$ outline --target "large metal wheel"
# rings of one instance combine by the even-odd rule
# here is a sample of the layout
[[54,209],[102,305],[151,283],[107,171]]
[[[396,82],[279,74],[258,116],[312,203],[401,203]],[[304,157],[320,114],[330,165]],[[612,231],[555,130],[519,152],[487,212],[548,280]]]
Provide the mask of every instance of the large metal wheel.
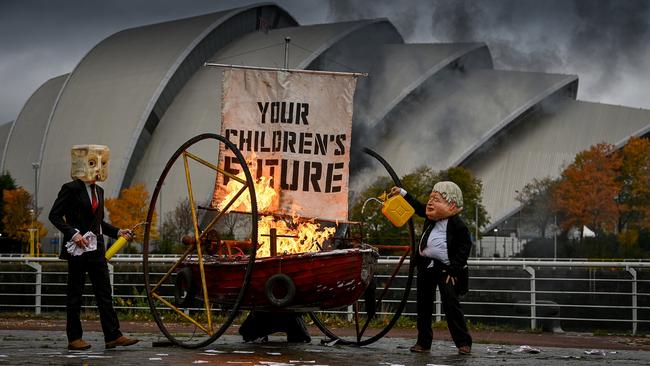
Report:
[[[338,334],[328,325],[330,318],[323,313],[311,312],[310,317],[314,323],[332,342],[336,341],[337,344],[362,346],[371,344],[377,341],[387,334],[398,321],[407,304],[413,279],[415,267],[414,261],[415,237],[413,221],[411,218],[408,223],[409,246],[403,252],[399,258],[386,260],[380,265],[384,267],[382,271],[390,275],[377,275],[377,270],[364,296],[352,305],[352,319],[355,325],[355,334],[351,336]],[[379,154],[365,147],[363,151],[380,162],[388,172],[396,186],[401,187],[402,185],[397,175],[389,164]],[[400,288],[403,296],[390,299],[387,296],[389,288]],[[400,287],[397,282],[404,285]],[[372,321],[377,322],[371,326]]]
[[[145,288],[152,315],[160,330],[173,344],[187,348],[199,348],[212,343],[224,333],[236,317],[250,283],[257,247],[257,226],[258,218],[256,197],[253,179],[243,156],[236,146],[222,136],[214,134],[201,134],[187,141],[177,150],[169,160],[160,176],[152,196],[148,212],[143,243],[143,260]],[[212,242],[210,237],[218,223],[225,217],[228,210],[243,193],[248,193],[251,205],[251,214],[246,216],[250,223],[250,238],[251,244],[246,271],[235,303],[227,306],[210,302],[209,283],[220,279],[206,277],[206,261],[210,256],[208,247]],[[153,254],[151,235],[155,209],[163,186],[166,182],[170,185],[175,184],[184,184],[187,188],[188,209],[191,216],[193,231],[187,238],[184,248],[180,246],[180,238],[175,238],[176,244],[185,251],[179,257],[170,255],[171,259]],[[209,169],[209,175],[216,178],[221,174],[240,183],[241,187],[235,196],[227,202],[222,202],[221,211],[210,212],[214,216],[200,221],[197,210],[201,208],[193,192],[191,169],[195,173],[199,170]],[[228,149],[237,159],[245,178],[238,177],[209,161],[217,158],[217,152],[223,153]],[[204,158],[197,155],[200,150],[211,151],[211,158]],[[185,176],[179,177],[169,172],[183,171]],[[195,267],[195,275],[188,267],[188,263]],[[197,278],[196,270],[197,266],[200,274],[200,282]],[[161,251],[159,244],[155,251]]]

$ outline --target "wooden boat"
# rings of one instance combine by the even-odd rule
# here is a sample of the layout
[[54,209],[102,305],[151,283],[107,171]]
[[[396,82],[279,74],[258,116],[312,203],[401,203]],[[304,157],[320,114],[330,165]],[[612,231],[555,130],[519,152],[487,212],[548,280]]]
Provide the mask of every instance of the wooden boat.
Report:
[[[378,257],[377,251],[370,248],[355,248],[295,254],[279,255],[256,259],[249,288],[240,308],[273,311],[297,311],[304,312],[338,308],[352,304],[361,297],[373,276]],[[234,258],[230,256],[204,255],[204,269],[206,274],[208,297],[214,303],[226,307],[235,303],[244,281],[249,258],[244,256]],[[189,256],[183,263],[177,278],[177,287],[185,282],[185,292],[192,297],[201,297],[200,288],[200,271],[196,256]]]

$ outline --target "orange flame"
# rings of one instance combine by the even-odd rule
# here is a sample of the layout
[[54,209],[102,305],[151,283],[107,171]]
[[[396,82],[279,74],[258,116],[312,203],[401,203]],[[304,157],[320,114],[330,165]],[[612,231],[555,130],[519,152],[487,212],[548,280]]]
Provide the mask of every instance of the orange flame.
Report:
[[[257,201],[258,212],[263,212],[268,209],[271,205],[275,196],[277,195],[276,191],[270,185],[271,179],[263,176],[256,182],[254,184]],[[218,210],[223,210],[228,203],[233,200],[235,196],[243,186],[243,184],[233,179],[230,179],[225,189],[228,193],[217,206]],[[249,192],[247,190],[242,193],[229,208],[227,212],[234,211],[238,211],[251,212],[251,201]],[[244,173],[241,172],[236,176],[244,180],[246,179]]]
[[[270,257],[270,229],[275,228],[278,236],[276,246],[278,254],[292,254],[308,252],[315,252],[319,250],[318,246],[333,235],[336,229],[335,227],[327,228],[321,228],[320,224],[307,220],[301,221],[298,217],[294,217],[292,228],[285,220],[276,220],[271,216],[261,216],[258,226],[258,244],[257,257]],[[267,212],[278,194],[271,185],[271,178],[263,176],[254,184],[257,201],[258,213]],[[231,178],[224,190],[228,193],[217,206],[218,210],[223,210],[227,204],[233,200],[238,191],[242,188],[243,184]],[[251,212],[251,200],[247,190],[240,195],[228,209],[228,211],[238,211]],[[255,171],[254,160],[254,155],[248,163],[252,171]],[[245,174],[241,172],[236,176],[245,181]],[[293,212],[300,208],[294,204]]]
[[[322,244],[333,235],[336,230],[336,227],[322,228],[320,224],[313,222],[314,220],[298,222],[296,227],[292,228],[283,220],[276,220],[270,216],[263,216],[258,225],[259,236],[258,243],[257,257],[268,257],[271,255],[270,250],[270,229],[275,228],[277,231],[276,249],[278,254],[293,254],[309,252],[317,252]],[[294,217],[294,224],[299,220]]]

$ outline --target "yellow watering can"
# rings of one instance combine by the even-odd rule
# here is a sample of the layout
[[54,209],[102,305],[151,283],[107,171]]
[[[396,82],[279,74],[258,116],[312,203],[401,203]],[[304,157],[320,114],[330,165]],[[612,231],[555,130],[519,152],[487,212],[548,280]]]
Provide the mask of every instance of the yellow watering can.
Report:
[[[105,257],[107,261],[111,259],[128,241],[124,236],[120,236],[111,246],[105,253]],[[136,228],[141,225],[146,224],[148,223],[146,222],[142,222],[137,224],[132,228],[129,230],[133,233]]]

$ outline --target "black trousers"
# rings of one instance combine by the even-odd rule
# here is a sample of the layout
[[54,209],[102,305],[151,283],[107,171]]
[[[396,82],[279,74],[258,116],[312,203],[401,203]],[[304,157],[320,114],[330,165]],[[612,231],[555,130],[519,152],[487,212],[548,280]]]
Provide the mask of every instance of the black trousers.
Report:
[[311,338],[302,317],[304,313],[275,312],[251,311],[240,327],[239,332],[245,342],[255,341],[256,340],[278,332],[283,332],[287,334],[287,342],[292,343],[307,343],[311,342]]
[[456,347],[467,346],[472,346],[472,339],[467,329],[466,323],[463,311],[461,307],[458,294],[454,285],[445,283],[446,273],[443,268],[434,267],[432,268],[421,268],[419,265],[417,280],[417,324],[418,336],[417,343],[424,348],[430,348],[433,340],[432,317],[434,306],[435,289],[438,287],[440,291],[441,301],[447,322],[449,330]]
[[80,319],[80,314],[83,301],[82,297],[84,289],[86,274],[88,275],[92,286],[100,316],[100,320],[105,341],[108,342],[119,338],[122,334],[119,329],[119,321],[112,303],[112,292],[107,264],[105,258],[93,258],[90,260],[83,255],[81,258],[74,258],[68,261],[68,273],[66,295],[67,293],[66,305],[67,315],[66,332],[69,341],[77,340],[82,338],[83,332]]

